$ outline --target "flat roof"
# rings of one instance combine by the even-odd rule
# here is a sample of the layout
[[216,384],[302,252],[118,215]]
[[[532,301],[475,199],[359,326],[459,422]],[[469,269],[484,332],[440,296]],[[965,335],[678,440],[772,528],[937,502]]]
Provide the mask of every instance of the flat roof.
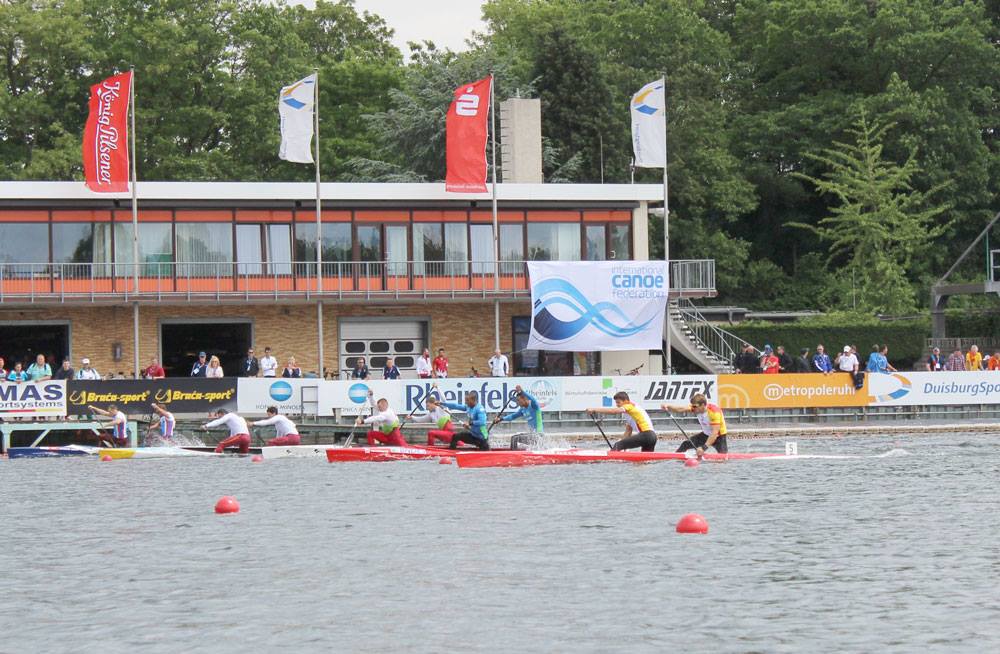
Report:
[[[313,201],[316,195],[314,183],[292,182],[140,182],[136,183],[138,201],[176,201],[180,202],[203,201]],[[656,184],[497,184],[497,199],[503,202],[650,202],[663,201],[663,186]],[[491,193],[446,193],[444,183],[322,183],[321,199],[325,201],[383,202],[388,201],[455,202],[490,202]],[[82,182],[0,181],[0,200],[29,201],[73,201],[130,200],[129,193],[93,193]]]

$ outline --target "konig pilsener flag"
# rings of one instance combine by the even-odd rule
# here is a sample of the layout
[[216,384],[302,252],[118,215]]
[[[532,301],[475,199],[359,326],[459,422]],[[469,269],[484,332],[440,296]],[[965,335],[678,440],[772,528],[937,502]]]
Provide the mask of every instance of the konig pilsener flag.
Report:
[[89,113],[83,137],[82,155],[86,187],[95,192],[127,192],[129,188],[128,116],[132,79],[132,72],[126,72],[108,78],[90,88]]
[[446,157],[447,161],[446,192],[485,192],[487,172],[486,147],[488,132],[487,120],[489,112],[493,78],[490,76],[478,81],[463,85],[456,90],[446,118]]
[[527,348],[563,351],[595,351],[661,349],[668,288],[667,265],[662,261],[550,262],[531,261],[527,263],[531,287],[532,319]]
[[314,118],[313,113],[317,75],[313,74],[291,85],[282,88],[278,100],[281,132],[280,159],[297,163],[313,163],[311,146]]
[[630,105],[632,137],[635,163],[636,167],[661,168],[666,167],[666,125],[665,102],[665,80],[661,78],[644,86],[632,98]]

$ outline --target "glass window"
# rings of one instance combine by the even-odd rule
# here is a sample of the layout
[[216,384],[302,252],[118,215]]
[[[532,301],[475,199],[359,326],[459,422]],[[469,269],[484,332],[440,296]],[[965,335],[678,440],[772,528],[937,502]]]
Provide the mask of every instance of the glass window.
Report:
[[628,260],[632,259],[631,244],[631,234],[630,225],[626,224],[610,224],[611,238],[611,259]]
[[381,253],[381,230],[380,226],[365,225],[357,225],[358,260],[362,262],[379,262],[382,260]]
[[501,274],[512,275],[523,273],[524,249],[524,229],[522,224],[501,224],[499,228],[500,234],[499,252],[500,260],[504,262],[501,266]]
[[52,263],[83,264],[93,262],[94,248],[93,240],[94,232],[92,223],[53,223],[52,228]]
[[468,228],[466,223],[459,223],[446,223],[444,227],[445,237],[445,260],[449,262],[447,273],[451,275],[459,275],[463,276],[468,274]]
[[176,245],[177,261],[187,265],[178,265],[178,274],[185,276],[207,276],[230,275],[231,271],[226,264],[233,262],[232,226],[226,223],[176,223]]
[[[138,228],[138,250],[140,263],[144,264],[139,273],[144,276],[170,276],[169,263],[172,259],[171,236],[171,225],[167,223],[139,223]],[[116,223],[114,227],[115,253],[115,261],[119,264],[132,264],[133,227],[131,223]],[[116,274],[120,276],[129,276],[132,272],[131,266],[116,266]],[[226,243],[232,243],[230,238]]]
[[263,273],[261,239],[261,226],[256,224],[237,224],[236,229],[238,271],[239,275],[259,275]]
[[291,226],[286,224],[270,224],[266,228],[267,238],[267,257],[270,275],[291,275]]
[[40,264],[36,266],[18,266],[5,272],[10,275],[19,275],[48,274],[49,247],[48,230],[49,225],[45,223],[0,223],[0,263],[15,264]]
[[[325,265],[329,262],[345,263],[353,261],[352,246],[351,223],[326,223],[322,225],[324,276],[330,277],[348,273],[347,266]],[[314,263],[316,258],[315,245],[316,228],[314,223],[298,223],[295,227],[294,259],[298,267],[307,267],[309,263]]]
[[388,275],[403,276],[407,274],[408,248],[407,238],[408,236],[408,230],[406,226],[398,225],[390,225],[386,227],[386,258],[388,262],[386,271]]
[[[493,229],[491,224],[471,224],[470,230],[472,254],[471,258],[473,267],[472,271],[474,275],[493,275],[494,271],[493,261],[494,257]],[[501,226],[501,235],[505,226]]]
[[543,260],[576,261],[580,260],[580,227],[578,223],[537,223],[528,225],[528,260]]
[[606,259],[606,229],[605,225],[587,225],[585,229],[586,233],[586,259],[590,261],[601,261]]
[[425,265],[425,262],[440,262],[445,260],[445,249],[442,223],[414,223],[413,228],[413,244],[414,274],[419,275],[442,275],[442,265]]

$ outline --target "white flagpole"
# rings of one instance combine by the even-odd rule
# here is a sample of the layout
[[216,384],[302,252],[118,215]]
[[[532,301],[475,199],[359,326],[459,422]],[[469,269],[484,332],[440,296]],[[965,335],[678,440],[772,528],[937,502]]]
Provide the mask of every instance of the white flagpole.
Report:
[[[319,107],[319,79],[317,66],[314,70],[315,79],[314,88],[314,105],[315,159],[315,179],[316,243],[316,264],[317,292],[321,294],[323,290],[322,259],[322,232],[321,209],[321,183],[320,160]],[[321,298],[317,304],[318,342],[318,375],[323,379],[324,350],[323,343],[322,315],[323,306]]]
[[[129,101],[130,117],[130,149],[131,204],[132,210],[133,241],[132,248],[133,270],[133,295],[139,292],[138,231],[137,188],[135,132],[135,68],[133,64],[130,68],[130,97]],[[134,302],[133,311],[134,367],[133,378],[139,379],[139,336],[138,313],[138,302]]]
[[664,123],[664,156],[663,179],[664,225],[664,260],[667,268],[668,286],[666,333],[666,352],[667,374],[673,374],[671,332],[672,318],[670,308],[670,299],[669,295],[670,279],[669,234],[669,216],[668,183],[667,131],[666,104],[666,78],[664,73],[663,79],[664,107],[663,119]]
[[500,349],[500,311],[498,294],[500,289],[499,270],[500,263],[499,258],[498,206],[497,189],[496,140],[495,80],[495,76],[491,73],[490,97],[492,158],[492,216],[494,243],[494,286],[495,296],[494,301],[495,335],[495,348]]

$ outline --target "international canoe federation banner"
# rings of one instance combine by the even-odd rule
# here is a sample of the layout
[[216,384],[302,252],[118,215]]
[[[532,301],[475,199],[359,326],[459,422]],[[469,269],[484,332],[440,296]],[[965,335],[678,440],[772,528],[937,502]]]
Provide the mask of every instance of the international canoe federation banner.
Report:
[[464,84],[455,90],[453,100],[446,115],[446,192],[470,193],[485,192],[487,172],[486,151],[488,132],[488,119],[494,77],[490,76],[472,83]]
[[42,382],[26,382],[16,383],[0,382],[0,417],[7,419],[25,417],[59,417],[67,415],[67,399],[66,382],[62,380],[51,380]]
[[235,378],[212,379],[198,378],[168,378],[157,380],[110,380],[104,381],[70,380],[67,385],[68,411],[70,415],[91,415],[89,404],[105,410],[109,404],[116,404],[125,414],[133,416],[152,414],[151,404],[156,402],[172,413],[204,415],[213,410],[220,409],[233,410],[237,408],[237,383]]
[[532,322],[526,349],[566,351],[659,350],[662,346],[665,311],[669,286],[666,263],[658,261],[607,261],[603,262],[527,262],[531,286]]
[[84,132],[82,151],[86,186],[93,192],[127,192],[129,188],[128,114],[133,73],[127,72],[110,77],[90,88],[89,113]]
[[631,126],[635,166],[650,168],[666,168],[666,123],[665,100],[665,80],[661,78],[646,85],[633,96],[630,103]]
[[279,94],[278,103],[280,123],[281,141],[279,152],[280,159],[296,163],[313,163],[311,144],[313,133],[315,99],[317,80],[317,75],[313,74],[291,85],[282,88]]

